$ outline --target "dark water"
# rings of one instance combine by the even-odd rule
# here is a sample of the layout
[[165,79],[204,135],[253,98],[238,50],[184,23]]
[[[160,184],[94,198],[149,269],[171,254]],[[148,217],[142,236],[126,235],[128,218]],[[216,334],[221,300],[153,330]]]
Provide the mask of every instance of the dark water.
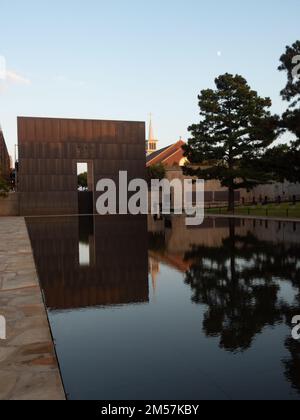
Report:
[[186,228],[183,218],[177,217],[169,221],[155,221],[137,217],[108,217],[74,218],[57,218],[27,219],[37,267],[45,298],[65,388],[70,399],[171,399],[300,399],[300,342],[291,338],[291,321],[294,315],[300,315],[300,224],[241,220],[209,219],[199,228]]

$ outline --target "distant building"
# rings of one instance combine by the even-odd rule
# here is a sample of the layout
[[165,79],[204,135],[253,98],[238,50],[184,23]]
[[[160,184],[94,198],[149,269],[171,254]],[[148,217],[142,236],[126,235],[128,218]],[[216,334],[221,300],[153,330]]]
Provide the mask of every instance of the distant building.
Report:
[[150,115],[149,131],[148,140],[146,140],[146,150],[147,156],[148,156],[157,151],[158,140],[154,138],[153,126],[152,125],[152,119]]
[[5,179],[9,180],[11,163],[10,158],[5,141],[3,133],[1,126],[0,127],[0,173]]
[[[243,203],[258,203],[300,200],[300,184],[294,184],[287,181],[283,183],[273,183],[259,186],[248,192],[249,191],[243,189],[235,191],[235,198],[236,204]],[[178,142],[156,151],[147,156],[147,167],[159,164],[164,164],[166,171],[166,178],[170,181],[177,179],[192,179],[190,177],[183,175],[182,168],[187,162],[182,147],[185,143],[181,138]],[[228,189],[222,186],[219,180],[210,180],[205,182],[205,205],[227,205],[228,195]]]
[[[166,179],[172,181],[175,179],[179,179],[183,181],[186,179],[193,179],[193,177],[184,175],[182,169],[183,166],[187,163],[187,159],[184,155],[182,147],[185,143],[180,137],[180,140],[173,144],[159,150],[158,150],[147,157],[147,167],[149,167],[158,164],[164,165],[166,170]],[[226,203],[228,199],[228,189],[221,186],[220,182],[216,180],[205,181],[205,205],[220,204]],[[236,203],[240,201],[240,193],[238,190],[235,194]]]
[[163,164],[166,168],[170,167],[179,166],[183,166],[186,162],[186,158],[184,157],[184,153],[182,147],[185,143],[181,138],[179,141],[171,145],[156,151],[151,154],[147,156],[147,167],[157,164]]

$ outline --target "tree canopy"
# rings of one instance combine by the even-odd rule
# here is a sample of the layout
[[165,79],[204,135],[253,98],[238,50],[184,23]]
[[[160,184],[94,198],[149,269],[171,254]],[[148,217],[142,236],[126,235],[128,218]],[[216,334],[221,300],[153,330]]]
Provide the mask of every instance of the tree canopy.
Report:
[[267,182],[269,178],[265,170],[257,163],[267,147],[271,145],[278,136],[279,117],[271,115],[269,109],[272,104],[270,98],[261,98],[256,91],[252,90],[245,79],[239,75],[233,75],[226,73],[215,80],[216,89],[203,90],[198,98],[201,118],[200,122],[188,128],[192,136],[184,148],[185,155],[190,163],[184,170],[185,174],[195,176],[207,180],[219,180],[222,186],[228,188],[229,192],[228,205],[230,211],[234,210],[234,191],[243,188],[249,190],[256,186]]
[[82,189],[87,189],[88,187],[88,176],[87,172],[85,172],[83,173],[78,175],[78,187]]
[[295,183],[300,182],[300,68],[295,78],[296,61],[300,64],[300,41],[296,41],[291,47],[287,46],[285,53],[280,57],[281,64],[278,69],[286,72],[287,78],[287,82],[285,87],[281,92],[281,96],[283,100],[289,103],[288,109],[282,116],[280,125],[284,132],[291,133],[296,137],[287,145],[280,145],[266,151],[261,163],[265,170],[271,172],[274,179],[281,182],[285,180]]
[[[296,67],[298,62],[300,64],[299,56],[300,58],[300,39],[291,46],[287,46],[284,54],[280,57],[281,64],[278,68],[279,71],[285,71],[287,74],[287,83],[285,87],[281,92],[281,97],[286,101],[291,102],[290,108],[295,108],[300,102],[300,70],[298,73]],[[295,68],[298,75],[298,77],[295,77]]]
[[[288,110],[283,115],[282,119],[283,127],[291,132],[296,136],[297,140],[296,146],[300,149],[300,78],[300,40],[297,40],[291,47],[287,46],[286,51],[280,58],[281,64],[278,69],[281,71],[285,71],[287,76],[287,83],[285,87],[281,92],[281,98],[290,103]],[[298,72],[296,67],[299,67]]]
[[0,170],[0,197],[6,197],[9,191],[9,187],[7,182],[6,181],[2,176]]
[[152,180],[159,179],[157,180],[161,180],[165,178],[166,174],[166,170],[164,165],[160,163],[148,167],[146,176],[148,184],[150,185]]

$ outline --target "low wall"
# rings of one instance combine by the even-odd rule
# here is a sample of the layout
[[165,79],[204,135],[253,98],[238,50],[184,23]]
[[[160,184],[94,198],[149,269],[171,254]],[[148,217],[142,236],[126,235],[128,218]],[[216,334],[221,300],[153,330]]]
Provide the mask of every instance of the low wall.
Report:
[[287,182],[281,183],[276,183],[258,186],[248,193],[244,190],[242,191],[241,196],[246,203],[250,203],[254,201],[261,202],[265,200],[276,202],[279,198],[283,201],[292,201],[294,197],[298,202],[300,199],[300,183],[295,184]]
[[0,197],[0,217],[5,216],[19,216],[19,197],[18,193],[9,193],[7,197]]
[[[276,202],[279,198],[283,201],[292,201],[295,197],[296,201],[300,201],[300,183],[291,183],[287,181],[281,183],[273,183],[259,186],[248,192],[244,188],[235,192],[236,196],[236,202],[239,203],[245,202],[246,203],[252,203],[253,201],[262,202],[266,199],[270,202]],[[215,180],[205,181],[205,203],[206,207],[213,206],[227,206],[227,188],[222,187],[219,181]],[[170,182],[174,179],[179,179],[183,181],[185,179],[193,179],[193,177],[184,176],[181,169],[177,167],[167,168],[166,173],[166,177]]]

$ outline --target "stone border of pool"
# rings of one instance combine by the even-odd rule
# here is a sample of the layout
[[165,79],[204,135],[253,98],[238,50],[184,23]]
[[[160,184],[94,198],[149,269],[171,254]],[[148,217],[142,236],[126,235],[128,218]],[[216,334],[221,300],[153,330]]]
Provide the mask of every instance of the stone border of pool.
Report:
[[33,254],[27,229],[25,219],[21,217],[6,217],[0,219],[0,315],[6,319],[6,340],[0,340],[0,400],[66,400],[66,396],[64,391],[45,307],[34,261]]

